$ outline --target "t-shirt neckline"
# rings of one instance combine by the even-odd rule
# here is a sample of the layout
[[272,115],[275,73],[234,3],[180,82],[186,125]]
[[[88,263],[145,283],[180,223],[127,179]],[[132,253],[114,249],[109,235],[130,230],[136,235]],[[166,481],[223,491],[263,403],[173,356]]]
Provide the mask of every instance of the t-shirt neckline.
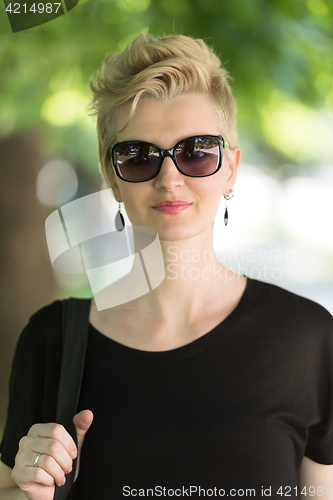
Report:
[[256,279],[243,275],[247,280],[245,289],[241,298],[237,305],[228,316],[211,330],[187,344],[178,347],[163,351],[150,351],[134,348],[121,343],[109,337],[98,330],[89,322],[89,333],[97,340],[103,343],[103,348],[110,348],[120,351],[124,355],[143,357],[147,359],[162,359],[178,357],[190,354],[202,348],[213,341],[228,329],[234,323],[240,318],[248,306],[254,294],[255,288],[258,283]]

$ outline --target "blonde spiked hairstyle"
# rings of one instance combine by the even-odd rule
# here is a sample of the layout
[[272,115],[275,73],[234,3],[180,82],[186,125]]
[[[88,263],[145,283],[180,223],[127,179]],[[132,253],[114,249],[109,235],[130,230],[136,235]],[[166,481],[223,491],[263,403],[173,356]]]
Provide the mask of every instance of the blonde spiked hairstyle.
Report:
[[89,83],[93,95],[89,109],[91,114],[97,115],[97,127],[100,167],[101,174],[107,181],[106,163],[111,145],[117,141],[117,113],[121,106],[128,102],[132,103],[129,118],[122,130],[127,126],[133,116],[137,104],[140,98],[152,98],[160,100],[164,100],[193,92],[206,92],[212,97],[216,110],[221,134],[229,143],[230,147],[234,147],[237,141],[236,120],[236,105],[228,81],[228,72],[221,66],[221,62],[212,49],[201,39],[195,39],[182,35],[171,35],[158,38],[151,36],[146,27],[136,39],[121,52],[108,54],[104,59],[101,69],[97,72],[96,83],[90,78]]

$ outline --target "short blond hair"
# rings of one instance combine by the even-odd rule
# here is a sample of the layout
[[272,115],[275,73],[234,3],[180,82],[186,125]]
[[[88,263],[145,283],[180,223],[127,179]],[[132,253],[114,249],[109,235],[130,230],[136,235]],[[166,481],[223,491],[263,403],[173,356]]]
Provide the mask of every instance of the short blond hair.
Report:
[[217,113],[219,127],[223,136],[229,143],[230,147],[236,146],[237,137],[236,122],[236,105],[228,81],[229,75],[212,48],[208,46],[202,39],[196,39],[182,35],[171,35],[160,37],[151,36],[146,27],[134,41],[127,46],[122,52],[107,54],[96,77],[96,83],[90,78],[89,83],[93,95],[89,108],[90,114],[97,115],[97,127],[100,169],[102,176],[107,180],[106,163],[111,145],[117,141],[117,112],[125,103],[132,102],[129,118],[122,130],[126,127],[133,115],[139,99],[146,97],[161,100],[166,100],[184,94],[195,92],[205,92],[211,96]]

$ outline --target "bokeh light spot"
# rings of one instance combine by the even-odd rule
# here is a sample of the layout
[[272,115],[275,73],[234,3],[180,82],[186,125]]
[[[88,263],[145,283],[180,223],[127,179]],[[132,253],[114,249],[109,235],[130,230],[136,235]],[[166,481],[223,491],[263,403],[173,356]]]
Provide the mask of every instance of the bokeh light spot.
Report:
[[57,207],[69,202],[74,196],[78,187],[78,179],[76,171],[68,162],[61,160],[55,160],[44,165],[38,174],[36,184],[36,194],[38,199],[43,205]]
[[81,116],[87,101],[80,92],[75,90],[64,90],[55,93],[46,100],[42,106],[41,111],[41,116],[43,120],[52,125],[59,126],[65,126],[76,122]]
[[274,90],[269,104],[260,110],[262,117],[262,127],[263,133],[268,143],[275,148],[297,161],[317,160],[326,161],[332,157],[333,153],[333,144],[331,138],[331,134],[327,131],[332,130],[333,122],[333,116],[329,111],[324,109],[314,110],[295,100]]

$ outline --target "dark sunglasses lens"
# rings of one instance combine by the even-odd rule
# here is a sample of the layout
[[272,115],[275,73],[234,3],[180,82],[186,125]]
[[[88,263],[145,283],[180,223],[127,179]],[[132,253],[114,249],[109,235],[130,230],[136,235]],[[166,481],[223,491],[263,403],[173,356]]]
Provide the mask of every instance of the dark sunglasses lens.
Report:
[[159,153],[157,149],[148,143],[143,143],[130,142],[118,145],[115,149],[115,161],[121,176],[124,180],[135,182],[148,180],[156,174],[159,164]]
[[211,137],[202,137],[189,138],[179,143],[175,151],[176,160],[179,167],[184,173],[193,176],[206,176],[214,173],[218,167],[220,159],[220,149],[218,140]]

